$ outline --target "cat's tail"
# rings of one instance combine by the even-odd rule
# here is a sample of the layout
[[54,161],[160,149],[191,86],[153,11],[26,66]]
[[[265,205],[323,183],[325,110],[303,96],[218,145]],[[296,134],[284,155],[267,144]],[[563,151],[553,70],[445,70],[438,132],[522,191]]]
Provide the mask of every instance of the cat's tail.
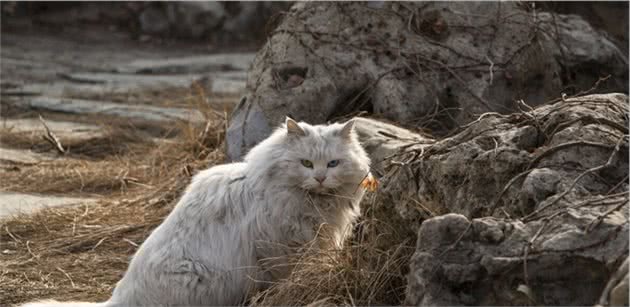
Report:
[[16,306],[17,307],[107,307],[107,302],[98,303],[82,302],[60,302],[52,300],[43,300],[41,301],[31,302]]

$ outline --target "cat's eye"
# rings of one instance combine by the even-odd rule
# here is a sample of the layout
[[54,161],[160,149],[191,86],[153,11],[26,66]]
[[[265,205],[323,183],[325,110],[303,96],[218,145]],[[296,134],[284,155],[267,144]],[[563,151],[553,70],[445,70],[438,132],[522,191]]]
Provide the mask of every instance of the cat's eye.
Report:
[[305,167],[309,168],[313,168],[313,165],[311,161],[307,160],[301,160],[301,164]]
[[330,168],[336,167],[339,163],[339,160],[332,160],[328,162],[327,167]]

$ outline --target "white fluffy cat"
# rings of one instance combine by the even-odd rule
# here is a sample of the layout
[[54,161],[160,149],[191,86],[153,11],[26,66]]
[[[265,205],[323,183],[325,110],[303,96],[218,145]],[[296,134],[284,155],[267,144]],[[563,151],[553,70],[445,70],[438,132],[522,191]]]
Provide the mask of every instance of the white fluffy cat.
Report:
[[302,246],[310,242],[331,243],[332,247],[340,247],[351,230],[352,223],[359,214],[359,204],[365,189],[359,185],[369,173],[369,158],[359,143],[353,129],[353,120],[343,124],[319,125],[313,126],[287,118],[286,123],[249,152],[243,162],[216,166],[197,174],[172,212],[153,232],[140,247],[134,256],[125,275],[117,285],[110,300],[103,303],[92,303],[44,301],[27,304],[23,306],[197,306],[242,304],[251,295],[273,281],[286,276],[291,271],[286,258],[289,248]]

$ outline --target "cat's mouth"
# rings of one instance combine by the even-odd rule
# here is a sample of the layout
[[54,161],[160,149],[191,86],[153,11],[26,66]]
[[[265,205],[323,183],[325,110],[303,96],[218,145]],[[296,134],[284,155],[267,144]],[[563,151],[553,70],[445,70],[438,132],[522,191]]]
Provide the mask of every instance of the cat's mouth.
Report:
[[311,187],[307,189],[308,192],[321,195],[327,195],[332,196],[337,195],[337,190],[333,188],[322,186],[324,185],[318,185],[320,186]]
[[325,193],[329,193],[333,190],[322,185],[318,185],[320,186],[311,187],[307,190],[311,192],[320,194]]

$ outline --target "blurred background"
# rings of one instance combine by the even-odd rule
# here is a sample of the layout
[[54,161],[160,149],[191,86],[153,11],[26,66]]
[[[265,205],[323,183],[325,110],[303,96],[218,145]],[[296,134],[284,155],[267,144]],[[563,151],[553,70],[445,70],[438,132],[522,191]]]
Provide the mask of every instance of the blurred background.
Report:
[[127,34],[132,38],[142,41],[167,42],[172,39],[199,43],[204,42],[207,46],[214,45],[218,48],[241,47],[246,46],[254,49],[261,46],[267,33],[273,25],[269,24],[272,18],[290,6],[291,2],[135,2],[17,2],[7,1],[2,3],[3,26],[14,27],[24,30],[42,27],[57,31],[73,27],[79,27],[86,31],[98,29]]
[[[81,27],[86,30],[97,28],[128,34],[133,38],[145,41],[185,40],[199,43],[202,39],[206,44],[243,45],[253,48],[262,46],[267,35],[275,26],[273,19],[291,6],[292,2],[288,1],[246,2],[121,2],[45,2],[33,1],[26,2],[2,1],[2,24],[6,32],[17,29],[26,30],[41,27],[58,30],[70,27]],[[620,47],[627,48],[628,34],[628,3],[624,1],[595,2],[575,1],[537,2],[539,9],[565,14],[578,14],[592,25],[607,32],[620,42]]]

